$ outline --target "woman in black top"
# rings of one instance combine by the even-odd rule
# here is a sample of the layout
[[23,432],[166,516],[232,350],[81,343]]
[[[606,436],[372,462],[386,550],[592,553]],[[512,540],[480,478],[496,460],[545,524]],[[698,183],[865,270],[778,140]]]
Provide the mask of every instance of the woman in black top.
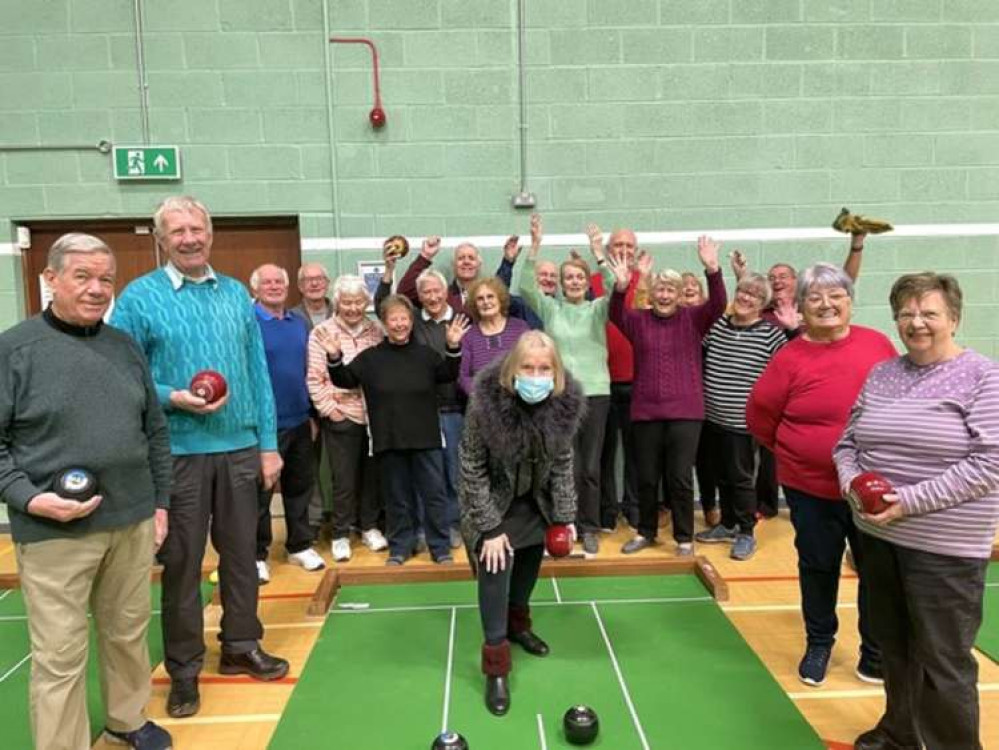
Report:
[[347,364],[342,361],[339,339],[328,329],[317,329],[316,340],[327,351],[330,379],[334,385],[345,388],[362,388],[367,406],[374,454],[377,458],[382,494],[385,500],[387,532],[390,554],[386,564],[401,565],[413,554],[416,540],[414,530],[417,513],[416,492],[423,499],[425,513],[425,528],[432,558],[437,563],[453,563],[449,544],[441,433],[436,398],[436,384],[456,380],[460,367],[461,341],[470,326],[464,316],[456,316],[446,328],[446,356],[442,357],[431,348],[412,340],[414,313],[413,304],[404,297],[394,294],[381,303],[379,315],[386,332],[386,340],[364,351]]
[[572,464],[572,445],[586,406],[581,387],[565,370],[553,339],[540,331],[525,332],[507,356],[485,368],[476,378],[467,412],[461,450],[461,475],[458,494],[462,509],[462,530],[473,569],[477,568],[479,603],[485,638],[482,653],[482,671],[487,675],[485,701],[492,714],[506,714],[510,700],[507,678],[511,666],[510,639],[538,657],[546,655],[550,648],[531,629],[529,601],[540,570],[547,524],[571,524],[576,515],[576,496]]

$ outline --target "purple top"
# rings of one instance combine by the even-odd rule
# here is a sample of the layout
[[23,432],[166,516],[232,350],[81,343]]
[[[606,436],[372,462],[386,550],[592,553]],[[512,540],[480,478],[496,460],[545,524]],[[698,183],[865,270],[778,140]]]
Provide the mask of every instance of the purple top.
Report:
[[872,370],[851,414],[850,421],[834,452],[841,488],[847,488],[853,477],[864,471],[875,471],[886,477],[896,489],[905,516],[885,526],[872,525],[854,514],[858,526],[866,533],[898,545],[944,555],[968,558],[989,558],[999,519],[999,366],[989,358],[968,349],[953,359],[921,367],[902,357],[879,364]]
[[615,290],[611,299],[610,318],[632,343],[634,354],[634,376],[631,409],[632,421],[647,421],[677,419],[704,419],[704,403],[702,369],[702,339],[715,321],[724,313],[727,301],[722,272],[706,273],[709,300],[701,305],[678,308],[670,317],[657,316],[652,310],[626,309],[625,295]]
[[525,321],[518,318],[508,317],[504,328],[498,335],[484,335],[479,324],[474,324],[465,336],[462,342],[461,366],[458,382],[460,389],[467,395],[471,395],[475,375],[492,362],[509,352],[523,333],[531,329]]

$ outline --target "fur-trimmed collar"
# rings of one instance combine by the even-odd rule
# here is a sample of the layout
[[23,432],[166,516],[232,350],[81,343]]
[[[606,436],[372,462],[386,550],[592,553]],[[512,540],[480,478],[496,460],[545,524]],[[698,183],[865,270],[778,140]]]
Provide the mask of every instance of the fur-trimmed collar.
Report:
[[488,442],[491,452],[495,457],[505,461],[519,461],[525,458],[532,442],[527,438],[532,432],[539,432],[549,451],[554,453],[557,446],[570,444],[585,415],[586,399],[578,382],[566,372],[566,388],[560,396],[552,396],[535,406],[529,406],[500,385],[499,376],[502,358],[488,366],[476,376],[472,396],[468,406],[468,413],[477,417],[481,429],[488,430]]

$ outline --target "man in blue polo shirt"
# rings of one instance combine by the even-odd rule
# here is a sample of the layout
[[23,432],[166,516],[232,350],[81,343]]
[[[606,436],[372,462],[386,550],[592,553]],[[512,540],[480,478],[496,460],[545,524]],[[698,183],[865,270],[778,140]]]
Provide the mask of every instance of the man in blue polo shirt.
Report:
[[[287,531],[286,546],[289,562],[314,572],[325,567],[324,559],[312,548],[313,534],[308,520],[309,503],[314,484],[312,440],[317,428],[316,422],[310,417],[311,405],[306,383],[309,333],[306,322],[296,314],[285,309],[289,287],[289,278],[285,269],[266,263],[252,272],[249,285],[256,300],[255,307],[256,318],[261,330],[276,408],[279,452],[283,461],[280,482]],[[259,514],[257,534],[257,561],[258,577],[261,583],[269,581],[270,573],[267,561],[268,549],[272,541],[270,504],[274,489],[261,486],[259,497]]]

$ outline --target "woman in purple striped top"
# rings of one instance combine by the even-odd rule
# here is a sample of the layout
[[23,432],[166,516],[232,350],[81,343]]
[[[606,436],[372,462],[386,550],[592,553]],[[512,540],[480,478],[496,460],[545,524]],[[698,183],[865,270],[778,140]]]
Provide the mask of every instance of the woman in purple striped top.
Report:
[[493,361],[500,358],[513,349],[520,336],[530,328],[523,319],[509,317],[510,295],[505,284],[495,276],[478,280],[469,287],[467,308],[474,323],[463,341],[461,366],[458,385],[467,396],[472,394],[474,376]]
[[977,683],[978,667],[971,650],[981,624],[986,571],[999,518],[999,366],[987,357],[959,346],[953,337],[961,317],[962,293],[954,277],[926,272],[898,278],[890,294],[891,309],[907,355],[879,364],[871,372],[854,408],[845,432],[833,453],[844,495],[857,475],[868,470],[882,474],[896,488],[887,510],[874,516],[853,508],[864,551],[863,570],[869,593],[871,627],[882,654],[887,701],[886,711],[876,727],[857,737],[856,750],[900,750],[923,747],[927,750],[980,749]]

